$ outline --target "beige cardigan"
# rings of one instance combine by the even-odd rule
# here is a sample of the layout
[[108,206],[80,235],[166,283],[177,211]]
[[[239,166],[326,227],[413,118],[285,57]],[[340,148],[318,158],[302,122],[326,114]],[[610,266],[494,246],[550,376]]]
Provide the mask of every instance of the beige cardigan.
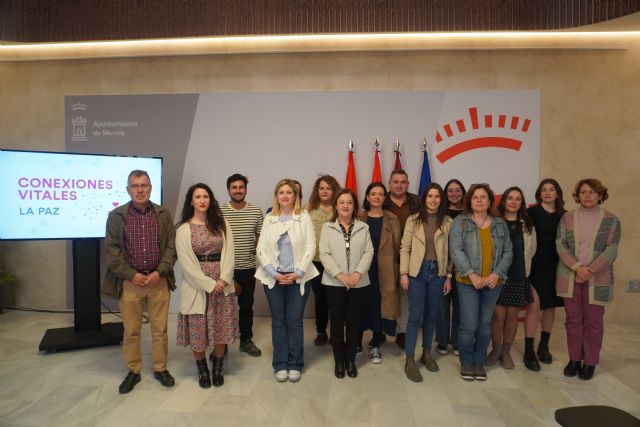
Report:
[[[182,276],[180,283],[180,313],[185,315],[192,314],[204,314],[206,310],[206,294],[213,291],[216,281],[204,273],[192,248],[190,227],[188,223],[184,223],[177,227],[176,236],[176,250],[179,264],[181,268]],[[226,220],[226,234],[223,238],[223,244],[220,263],[220,279],[226,283],[223,293],[229,295],[235,291],[233,278],[234,272],[234,245],[232,232],[229,224]]]
[[[422,223],[416,223],[420,213],[411,216],[407,219],[401,244],[400,253],[400,275],[407,274],[413,277],[417,277],[424,259],[426,248]],[[452,271],[449,262],[448,239],[448,235],[453,222],[449,216],[445,216],[441,225],[436,231],[434,235],[434,243],[436,252],[438,267],[438,276],[445,276]]]
[[525,267],[526,277],[529,277],[532,263],[532,259],[535,254],[537,247],[537,238],[534,226],[532,227],[531,232],[527,232],[524,222],[522,222],[522,227],[524,242],[524,253]]

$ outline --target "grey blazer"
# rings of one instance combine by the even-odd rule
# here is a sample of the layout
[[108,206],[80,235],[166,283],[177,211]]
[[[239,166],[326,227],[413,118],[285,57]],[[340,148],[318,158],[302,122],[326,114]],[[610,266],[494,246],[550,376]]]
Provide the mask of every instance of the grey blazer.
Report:
[[340,273],[350,274],[357,272],[361,274],[361,279],[356,287],[358,288],[366,286],[370,284],[368,273],[369,268],[373,259],[374,251],[369,232],[368,224],[356,219],[353,228],[350,241],[350,262],[348,267],[347,265],[345,240],[341,229],[338,220],[324,224],[321,232],[319,248],[320,259],[325,269],[322,278],[321,283],[329,286],[345,286],[335,277]]

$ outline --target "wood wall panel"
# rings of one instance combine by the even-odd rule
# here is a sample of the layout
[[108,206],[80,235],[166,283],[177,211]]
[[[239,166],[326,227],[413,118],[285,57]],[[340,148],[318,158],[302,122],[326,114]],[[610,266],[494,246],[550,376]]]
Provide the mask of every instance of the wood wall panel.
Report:
[[431,0],[214,0],[0,0],[0,40],[20,42],[52,42],[212,36],[295,34],[401,32],[536,30],[556,30],[592,24],[623,16],[640,11],[640,0]]

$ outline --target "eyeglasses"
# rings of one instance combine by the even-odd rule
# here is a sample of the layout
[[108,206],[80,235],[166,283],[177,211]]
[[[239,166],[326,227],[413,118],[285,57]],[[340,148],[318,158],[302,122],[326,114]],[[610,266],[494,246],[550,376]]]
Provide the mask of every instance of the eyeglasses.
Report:
[[149,184],[132,184],[134,185],[129,185],[129,188],[133,190],[146,190],[151,187],[150,186]]
[[446,191],[449,193],[462,193],[462,189],[458,188],[450,188]]

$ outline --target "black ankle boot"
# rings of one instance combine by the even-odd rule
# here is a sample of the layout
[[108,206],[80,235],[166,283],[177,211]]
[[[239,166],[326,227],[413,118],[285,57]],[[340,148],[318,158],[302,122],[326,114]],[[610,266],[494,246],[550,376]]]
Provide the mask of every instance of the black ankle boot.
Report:
[[356,365],[355,361],[348,361],[346,365],[346,374],[351,378],[356,378],[358,374]]
[[211,379],[210,377],[206,359],[201,360],[196,360],[196,364],[197,368],[199,384],[202,388],[211,388]]
[[220,358],[213,357],[212,376],[212,380],[213,386],[218,387],[222,386],[224,383],[223,371],[223,367],[224,357]]
[[537,351],[537,356],[542,363],[548,364],[552,364],[552,356],[550,353],[548,345],[550,337],[550,333],[542,331],[541,333],[540,342]]
[[593,375],[594,375],[595,367],[594,365],[589,365],[583,364],[579,371],[578,375],[580,379],[584,380],[588,380],[592,379]]
[[523,357],[523,361],[526,368],[532,371],[536,372],[540,371],[540,365],[538,360],[534,351],[534,337],[525,337],[525,349]]
[[525,352],[523,357],[523,361],[525,365],[526,368],[532,371],[537,372],[541,370],[540,365],[535,353],[534,353],[533,349],[525,349]]
[[564,376],[571,377],[575,377],[578,373],[580,370],[582,366],[582,361],[577,361],[569,360],[569,361],[565,368],[564,369]]
[[335,373],[336,378],[337,378],[341,379],[345,377],[345,362],[341,361],[343,362],[335,362],[334,375]]

